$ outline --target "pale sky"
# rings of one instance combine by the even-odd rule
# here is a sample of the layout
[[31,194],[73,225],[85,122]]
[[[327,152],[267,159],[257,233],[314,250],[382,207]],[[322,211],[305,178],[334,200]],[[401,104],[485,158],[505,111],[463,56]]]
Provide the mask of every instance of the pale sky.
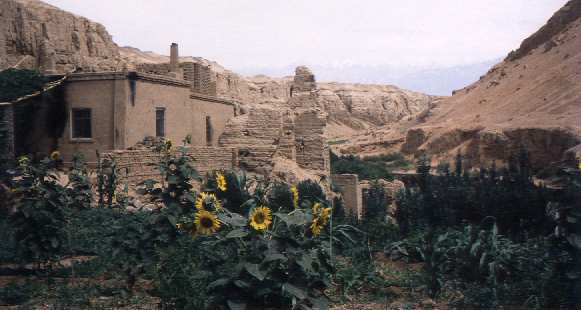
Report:
[[427,70],[447,69],[460,66],[468,66],[497,61],[519,46],[521,41],[542,26],[553,13],[565,4],[565,0],[328,0],[44,0],[48,3],[104,24],[120,46],[127,45],[168,55],[170,42],[180,43],[180,55],[200,56],[218,62],[227,68],[247,75],[265,73],[277,75],[291,74],[294,66],[304,64],[318,68],[320,74],[327,79],[342,81],[340,69],[358,68],[358,74],[345,73],[345,80],[369,82],[360,68],[386,68],[392,76]]

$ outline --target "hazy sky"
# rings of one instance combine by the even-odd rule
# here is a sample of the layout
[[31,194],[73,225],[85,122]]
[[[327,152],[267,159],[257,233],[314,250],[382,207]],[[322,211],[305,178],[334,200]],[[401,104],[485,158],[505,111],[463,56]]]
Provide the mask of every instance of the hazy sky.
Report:
[[45,0],[46,2],[104,24],[120,46],[127,45],[168,55],[170,42],[180,43],[180,55],[199,56],[216,61],[230,69],[247,74],[269,73],[273,74],[299,64],[318,66],[319,70],[356,67],[387,67],[396,72],[407,72],[479,64],[504,57],[511,50],[517,48],[522,40],[542,26],[553,13],[565,4],[565,0],[347,0]]

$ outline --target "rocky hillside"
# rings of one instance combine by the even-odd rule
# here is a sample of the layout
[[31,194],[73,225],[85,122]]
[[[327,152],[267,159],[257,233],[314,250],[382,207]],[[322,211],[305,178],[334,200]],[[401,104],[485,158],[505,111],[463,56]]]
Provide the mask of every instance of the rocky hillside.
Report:
[[562,160],[565,153],[579,155],[581,136],[581,0],[572,0],[555,14],[540,30],[524,41],[519,49],[510,53],[504,61],[491,68],[488,73],[475,83],[455,92],[453,96],[436,101],[433,109],[414,120],[401,123],[396,126],[375,131],[371,134],[352,137],[352,145],[344,147],[344,151],[376,152],[387,149],[400,150],[415,155],[425,152],[436,157],[446,157],[459,151],[466,154],[471,165],[490,165],[492,160],[505,160],[523,146],[529,150],[532,163],[538,168]]
[[55,69],[61,72],[76,69],[88,71],[113,70],[119,65],[120,57],[117,45],[112,41],[112,37],[102,25],[83,18],[36,0],[1,0],[0,5],[0,69],[16,66],[26,68],[42,68],[44,59],[53,57]]

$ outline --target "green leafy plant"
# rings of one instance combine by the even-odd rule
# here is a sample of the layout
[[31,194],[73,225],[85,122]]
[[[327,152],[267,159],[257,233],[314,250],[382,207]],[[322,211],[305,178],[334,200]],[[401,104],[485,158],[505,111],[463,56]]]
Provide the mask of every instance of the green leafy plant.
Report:
[[58,183],[58,177],[55,170],[56,162],[49,159],[45,159],[36,164],[32,164],[28,158],[23,157],[19,160],[18,177],[13,178],[12,188],[16,197],[15,213],[11,215],[11,221],[14,228],[14,236],[17,242],[17,250],[21,258],[31,261],[45,262],[55,259],[62,251],[66,238],[62,232],[66,222],[65,211],[68,202],[67,189]]

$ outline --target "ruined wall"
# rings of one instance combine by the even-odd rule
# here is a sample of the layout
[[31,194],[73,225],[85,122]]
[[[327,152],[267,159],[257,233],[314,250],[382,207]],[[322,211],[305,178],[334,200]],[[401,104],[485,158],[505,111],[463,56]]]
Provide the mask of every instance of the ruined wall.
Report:
[[361,188],[359,184],[358,176],[354,174],[344,174],[338,175],[334,174],[330,176],[334,185],[338,187],[342,195],[345,206],[345,211],[352,214],[357,216],[357,218],[361,219],[363,211],[362,192]]
[[326,126],[326,119],[324,115],[315,110],[308,110],[300,113],[296,116],[295,123],[295,137],[296,159],[299,166],[306,169],[315,170],[328,171],[330,168],[329,148],[324,134],[324,130]]
[[[148,149],[142,150],[131,150],[113,151],[103,154],[103,158],[112,159],[116,162],[120,175],[130,183],[136,184],[145,180],[150,179],[161,180],[161,175],[157,167],[162,157],[161,153]],[[211,147],[193,147],[188,149],[187,154],[193,158],[193,165],[199,173],[203,176],[210,172],[218,170],[229,171],[237,167],[237,163],[236,150],[231,148]]]
[[198,94],[216,97],[217,95],[217,88],[216,75],[209,66],[203,64],[192,62],[182,63],[181,65],[183,69],[184,75],[185,80],[191,81],[192,85],[192,92]]

